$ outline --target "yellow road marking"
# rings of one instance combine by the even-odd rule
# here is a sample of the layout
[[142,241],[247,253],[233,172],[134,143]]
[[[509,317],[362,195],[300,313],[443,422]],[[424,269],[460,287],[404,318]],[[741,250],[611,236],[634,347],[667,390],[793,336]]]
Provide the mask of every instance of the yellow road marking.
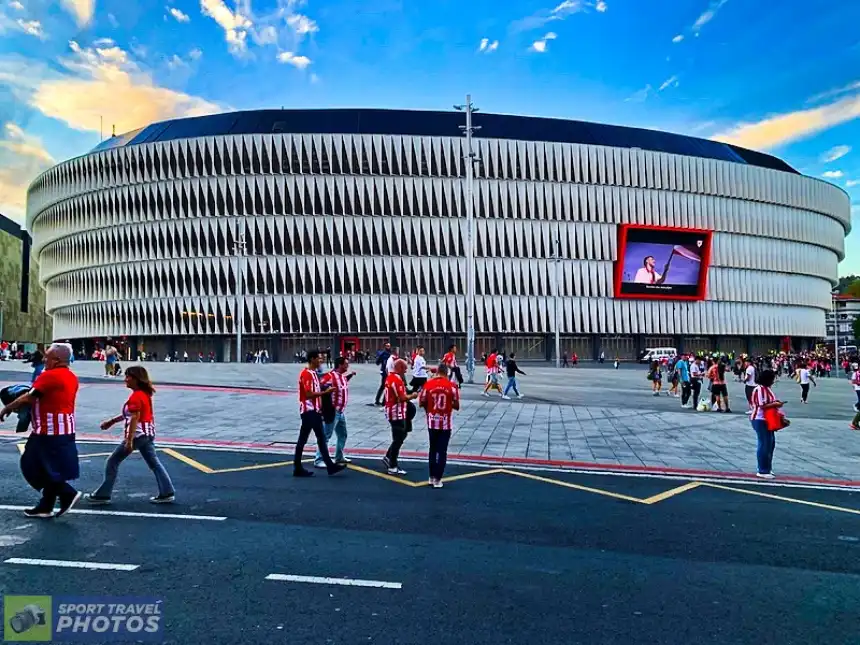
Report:
[[683,485],[641,500],[645,504],[649,505],[661,502],[665,500],[688,491],[696,488],[702,485],[702,482],[693,481]]
[[213,470],[212,473],[216,474],[247,471],[288,466],[293,465],[294,461],[282,461],[284,462],[279,462],[260,464],[238,467]]
[[[503,469],[491,469],[483,471],[478,471],[447,477],[443,477],[442,482],[450,482],[489,475],[505,473]],[[426,487],[430,485],[428,480],[424,480],[424,481],[412,483],[413,487]]]
[[384,473],[379,472],[353,464],[349,464],[348,469],[377,477],[406,486],[415,487],[421,486],[423,483],[416,483],[394,476]]
[[501,472],[519,477],[552,484],[568,488],[601,495],[630,502],[641,503],[645,503],[641,499],[617,493],[552,479],[518,471],[502,469]]
[[171,456],[204,473],[209,474],[217,472],[207,466],[171,448],[161,448],[162,452]]
[[802,500],[756,491],[730,487],[717,484],[707,483],[701,485],[713,488],[723,490],[750,495],[771,499],[830,510],[858,515],[860,515],[860,510],[830,505],[812,501]]

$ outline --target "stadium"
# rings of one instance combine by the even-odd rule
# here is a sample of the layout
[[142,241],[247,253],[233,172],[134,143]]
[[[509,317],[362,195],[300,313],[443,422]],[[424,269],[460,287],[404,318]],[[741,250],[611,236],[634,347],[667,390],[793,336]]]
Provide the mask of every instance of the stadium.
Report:
[[[406,347],[422,342],[434,356],[450,343],[466,344],[466,147],[462,113],[363,109],[249,111],[166,121],[106,140],[88,154],[61,163],[39,176],[29,188],[27,223],[57,338],[87,349],[109,338],[150,354],[213,352],[222,360],[234,359],[238,294],[243,299],[245,349],[266,349],[274,360],[290,360],[299,348],[313,346],[366,352],[387,341]],[[524,357],[549,358],[553,352],[555,275],[559,275],[561,347],[587,360],[600,354],[631,359],[645,346],[738,352],[805,346],[825,335],[825,319],[850,223],[850,199],[840,188],[799,173],[778,158],[723,143],[662,132],[576,121],[476,113],[473,148],[478,158],[473,185],[476,265],[475,322],[478,354],[497,344]]]

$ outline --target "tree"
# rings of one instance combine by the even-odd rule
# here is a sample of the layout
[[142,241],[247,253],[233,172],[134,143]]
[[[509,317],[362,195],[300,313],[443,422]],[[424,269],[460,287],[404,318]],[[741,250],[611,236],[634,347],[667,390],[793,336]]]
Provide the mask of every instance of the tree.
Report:
[[847,286],[843,294],[846,295],[857,298],[860,298],[860,280],[857,280]]
[[840,277],[836,289],[837,293],[842,294],[846,294],[848,289],[853,285],[860,285],[860,276],[854,275],[849,275]]

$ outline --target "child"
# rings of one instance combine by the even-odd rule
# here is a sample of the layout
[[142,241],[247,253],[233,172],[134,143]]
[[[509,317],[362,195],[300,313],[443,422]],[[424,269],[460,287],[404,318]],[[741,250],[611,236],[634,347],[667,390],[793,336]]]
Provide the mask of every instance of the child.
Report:
[[122,414],[107,420],[101,424],[101,430],[107,430],[120,421],[125,421],[125,430],[123,440],[106,462],[104,480],[100,487],[87,498],[91,504],[110,504],[113,487],[118,473],[119,466],[136,448],[155,475],[159,490],[159,494],[149,500],[153,503],[169,503],[174,501],[175,493],[170,477],[157,456],[154,443],[155,437],[155,424],[152,403],[152,397],[155,391],[145,368],[138,366],[133,366],[126,369],[125,384],[133,392],[123,408]]

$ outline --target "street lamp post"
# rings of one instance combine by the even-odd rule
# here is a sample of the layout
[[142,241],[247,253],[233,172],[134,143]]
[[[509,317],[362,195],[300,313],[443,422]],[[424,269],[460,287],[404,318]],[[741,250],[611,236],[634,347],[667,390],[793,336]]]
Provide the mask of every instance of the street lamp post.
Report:
[[839,358],[839,326],[837,309],[836,304],[836,299],[837,291],[833,290],[831,294],[831,310],[834,328],[834,352],[836,376],[839,377],[839,367],[840,363]]
[[557,368],[561,368],[560,349],[560,317],[559,319],[560,287],[561,247],[559,238],[557,236],[554,241],[555,250],[552,258],[554,265],[554,318],[555,340],[555,355]]
[[237,217],[237,233],[234,244],[234,249],[237,259],[237,270],[235,326],[236,330],[236,363],[243,363],[242,344],[242,339],[244,320],[244,284],[245,246],[244,235],[239,236],[239,222]]
[[465,105],[454,105],[455,110],[465,112],[466,124],[459,126],[464,132],[466,139],[466,154],[464,158],[466,162],[466,213],[467,227],[466,240],[467,286],[466,304],[467,310],[467,341],[466,366],[468,377],[467,383],[474,384],[475,360],[475,329],[474,324],[475,302],[475,261],[474,238],[474,197],[473,193],[474,171],[474,164],[480,162],[472,147],[472,138],[473,132],[479,130],[481,126],[472,126],[472,114],[478,111],[471,102],[471,96],[467,94]]

